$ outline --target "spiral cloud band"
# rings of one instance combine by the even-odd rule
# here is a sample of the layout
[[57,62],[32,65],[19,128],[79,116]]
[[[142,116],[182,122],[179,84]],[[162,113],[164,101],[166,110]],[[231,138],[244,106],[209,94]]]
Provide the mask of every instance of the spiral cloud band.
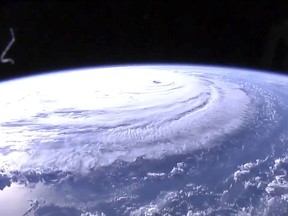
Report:
[[175,154],[183,154],[201,148],[208,148],[218,144],[217,140],[223,136],[237,131],[250,120],[253,110],[253,103],[245,91],[241,89],[240,84],[205,74],[195,68],[182,66],[180,71],[178,67],[160,66],[132,66],[126,67],[92,68],[44,75],[7,82],[0,85],[0,105],[1,109],[0,120],[0,163],[6,170],[14,170],[47,169],[80,172],[86,172],[97,167],[110,164],[117,160],[134,161],[137,157],[152,158],[157,158]]

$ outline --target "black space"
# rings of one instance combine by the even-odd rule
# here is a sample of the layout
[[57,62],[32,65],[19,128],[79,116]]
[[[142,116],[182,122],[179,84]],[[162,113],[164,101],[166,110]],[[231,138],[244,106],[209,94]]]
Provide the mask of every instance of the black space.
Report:
[[[242,67],[259,69],[265,67],[261,63],[269,30],[277,24],[288,18],[288,9],[286,1],[216,1],[212,3],[208,1],[182,1],[156,0],[146,1],[124,0],[114,1],[105,0],[101,1],[56,2],[50,1],[12,1],[0,4],[0,48],[2,52],[10,39],[9,27],[15,30],[16,41],[5,57],[14,58],[15,64],[0,64],[0,79],[10,78],[35,73],[73,68],[118,64],[141,63],[191,63]],[[270,68],[264,68],[283,72],[288,71],[283,62],[283,55],[287,55],[288,50],[284,43],[280,43]]]

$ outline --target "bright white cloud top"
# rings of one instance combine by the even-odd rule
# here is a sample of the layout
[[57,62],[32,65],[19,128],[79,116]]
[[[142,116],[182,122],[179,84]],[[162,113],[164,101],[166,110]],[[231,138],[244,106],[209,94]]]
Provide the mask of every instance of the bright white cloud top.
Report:
[[138,157],[157,158],[173,154],[183,154],[199,148],[213,147],[221,137],[240,129],[250,119],[253,112],[253,105],[247,94],[242,90],[240,85],[226,80],[201,75],[201,67],[189,69],[189,67],[174,68],[170,66],[131,66],[128,67],[94,68],[55,73],[6,82],[0,85],[0,105],[1,109],[0,118],[0,148],[6,151],[1,151],[0,164],[5,164],[6,169],[11,170],[49,169],[79,172],[84,172],[102,165],[108,165],[117,159],[132,161]]

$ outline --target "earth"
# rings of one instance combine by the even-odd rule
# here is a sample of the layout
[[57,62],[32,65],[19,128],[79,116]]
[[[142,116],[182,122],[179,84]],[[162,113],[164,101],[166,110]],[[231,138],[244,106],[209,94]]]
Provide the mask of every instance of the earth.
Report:
[[146,64],[99,67],[59,71],[6,81],[0,83],[0,216],[15,216],[19,215],[56,216],[164,215],[204,216],[247,215],[288,215],[288,76],[246,69],[192,65],[150,65]]

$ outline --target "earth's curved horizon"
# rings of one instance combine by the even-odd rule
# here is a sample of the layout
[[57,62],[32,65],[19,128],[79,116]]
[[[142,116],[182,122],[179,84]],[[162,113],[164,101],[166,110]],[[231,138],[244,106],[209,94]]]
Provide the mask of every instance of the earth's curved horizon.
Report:
[[6,204],[0,207],[0,215],[46,215],[92,216],[97,215],[268,215],[288,215],[288,125],[288,76],[246,69],[212,66],[169,64],[144,64],[85,68],[54,72],[0,82],[0,203]]

